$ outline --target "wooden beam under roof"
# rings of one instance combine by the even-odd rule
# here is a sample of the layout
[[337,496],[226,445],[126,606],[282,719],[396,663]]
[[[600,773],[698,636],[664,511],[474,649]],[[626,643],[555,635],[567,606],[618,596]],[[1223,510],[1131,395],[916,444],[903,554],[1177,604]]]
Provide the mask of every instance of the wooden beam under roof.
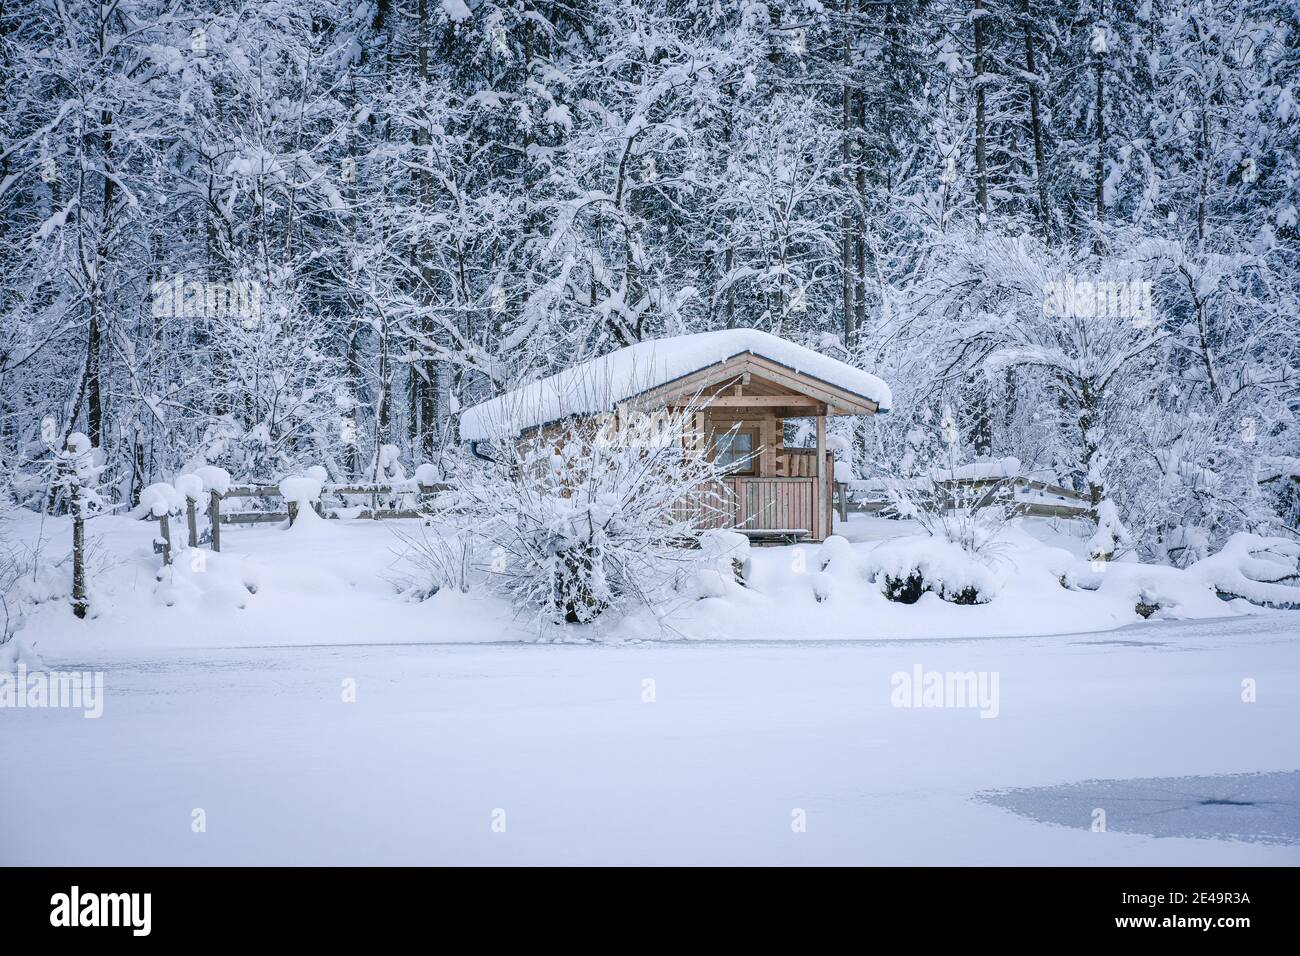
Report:
[[754,373],[797,394],[812,397],[829,406],[829,414],[875,414],[879,407],[874,401],[794,370],[758,355],[747,352],[645,391],[630,401],[636,402],[682,404],[681,399],[698,397],[699,402],[707,400],[712,389],[723,389],[746,373]]

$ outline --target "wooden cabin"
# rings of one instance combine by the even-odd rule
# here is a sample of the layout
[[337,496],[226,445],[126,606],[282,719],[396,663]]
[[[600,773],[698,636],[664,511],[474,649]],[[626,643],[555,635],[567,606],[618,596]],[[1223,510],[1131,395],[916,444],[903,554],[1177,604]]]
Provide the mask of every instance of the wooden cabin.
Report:
[[[642,342],[579,365],[463,411],[460,422],[461,438],[473,442],[552,427],[573,416],[618,414],[630,406],[642,411],[656,407],[692,409],[709,455],[729,466],[725,512],[716,519],[718,527],[730,527],[754,537],[822,540],[832,532],[834,463],[826,444],[826,418],[841,415],[875,415],[889,410],[889,387],[874,375],[758,329],[733,329]],[[785,446],[785,423],[791,419],[813,419],[814,445],[804,448]]]

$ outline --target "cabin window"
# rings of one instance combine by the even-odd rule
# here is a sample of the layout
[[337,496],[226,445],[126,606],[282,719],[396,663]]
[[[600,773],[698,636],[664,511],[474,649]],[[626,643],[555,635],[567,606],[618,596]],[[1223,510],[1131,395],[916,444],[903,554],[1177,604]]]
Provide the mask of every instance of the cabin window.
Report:
[[742,475],[756,475],[758,460],[757,428],[745,428],[720,432],[714,437],[715,462],[731,474]]

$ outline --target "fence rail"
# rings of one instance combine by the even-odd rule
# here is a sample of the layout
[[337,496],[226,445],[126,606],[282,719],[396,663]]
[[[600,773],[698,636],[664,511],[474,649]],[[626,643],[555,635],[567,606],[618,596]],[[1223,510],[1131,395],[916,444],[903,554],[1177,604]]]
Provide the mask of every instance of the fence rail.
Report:
[[[321,484],[321,496],[344,496],[426,494],[434,494],[452,490],[452,485],[443,483],[433,484],[420,484],[409,482]],[[232,486],[221,496],[225,498],[250,497],[277,498],[281,496],[278,484],[250,484]]]
[[[1023,516],[1069,518],[1086,516],[1092,513],[1091,503],[1085,495],[1063,486],[1024,477],[1010,478],[947,479],[932,482],[930,486],[942,492],[944,497],[926,499],[922,494],[918,503],[927,511],[948,511],[960,506],[964,500],[970,504],[1008,504],[1014,514]],[[855,490],[850,483],[836,482],[835,487],[836,509],[842,521],[852,512],[872,514],[890,510],[894,503],[886,497],[855,498]],[[1063,502],[1027,501],[1016,500],[1015,495],[1021,489],[1061,498]],[[856,494],[883,495],[883,490],[873,488],[865,491],[859,489]]]
[[[963,494],[981,504],[1001,503],[1009,505],[1014,513],[1022,516],[1072,518],[1092,513],[1087,497],[1062,486],[1024,477],[1011,479],[1001,478],[951,479],[933,482],[931,487],[938,489],[944,497],[927,499],[922,495],[919,504],[927,510],[942,511],[957,508]],[[417,508],[381,507],[379,499],[414,495],[424,499],[454,490],[450,483],[424,484],[408,482],[323,484],[314,508],[325,519],[373,520],[420,517],[423,513]],[[210,491],[207,509],[211,550],[221,551],[221,527],[294,522],[298,503],[289,501],[285,510],[222,512],[222,501],[250,498],[275,499],[283,497],[277,484],[248,484],[231,486],[223,493]],[[861,494],[879,493],[879,489],[854,489],[850,483],[834,482],[834,508],[844,522],[850,513],[880,513],[893,507],[893,503],[884,497],[862,498]],[[171,563],[174,546],[169,514],[158,519],[160,535],[156,543],[166,565]],[[198,501],[186,498],[186,527],[189,547],[198,547],[200,540],[197,517]],[[371,497],[369,506],[326,507],[322,498]],[[1063,502],[1019,501],[1013,496],[1021,489],[1061,498]]]
[[[321,499],[328,497],[372,497],[369,507],[325,507],[318,498],[313,508],[325,519],[338,519],[346,516],[358,520],[421,517],[419,509],[380,507],[378,498],[385,497],[417,496],[427,498],[452,490],[450,484],[418,484],[410,481],[385,483],[322,484]],[[256,498],[270,499],[283,497],[278,485],[268,484],[231,485],[225,492],[211,491],[206,509],[209,526],[210,544],[213,551],[221,551],[221,530],[222,526],[270,524],[296,520],[297,502],[288,502],[284,511],[258,511],[222,512],[222,502],[235,499]],[[170,515],[158,517],[159,535],[155,545],[165,564],[172,564],[173,543]],[[195,499],[187,497],[185,512],[189,547],[194,548],[200,544],[197,515],[199,506]]]
[[[416,495],[425,498],[453,490],[450,484],[418,484],[411,482],[380,483],[322,484],[321,499],[328,497],[372,497],[370,507],[363,506],[348,517],[358,520],[372,520],[421,517],[419,509],[379,507],[378,498]],[[218,502],[215,513],[217,523],[230,525],[275,523],[295,520],[296,505],[291,501],[285,511],[240,512],[221,514]],[[215,501],[239,498],[261,498],[270,499],[283,497],[277,485],[242,485],[231,487]],[[353,507],[326,507],[318,501],[315,511],[328,520],[342,518]]]

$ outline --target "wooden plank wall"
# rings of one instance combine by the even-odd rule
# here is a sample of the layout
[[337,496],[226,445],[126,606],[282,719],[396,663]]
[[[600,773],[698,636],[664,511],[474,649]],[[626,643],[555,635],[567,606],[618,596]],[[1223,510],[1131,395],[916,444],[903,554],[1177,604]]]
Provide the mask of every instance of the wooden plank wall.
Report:
[[[720,488],[702,488],[697,499],[682,502],[678,507],[679,516],[696,515],[702,528],[738,528],[752,530],[803,529],[813,534],[816,503],[816,478],[767,478],[736,477],[724,479]],[[705,509],[704,504],[710,495],[714,496],[709,502],[713,507]]]
[[737,478],[728,480],[733,485],[737,503],[736,523],[738,527],[754,530],[803,529],[814,534],[816,498],[816,478]]

